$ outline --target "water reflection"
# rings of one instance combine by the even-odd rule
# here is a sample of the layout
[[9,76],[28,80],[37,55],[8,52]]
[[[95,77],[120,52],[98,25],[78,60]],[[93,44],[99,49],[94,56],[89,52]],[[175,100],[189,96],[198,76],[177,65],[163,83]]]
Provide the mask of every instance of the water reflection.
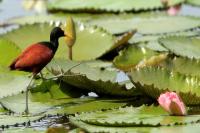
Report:
[[200,18],[200,8],[198,7],[196,7],[188,5],[183,5],[181,10],[180,15],[186,15],[195,16],[199,16]]

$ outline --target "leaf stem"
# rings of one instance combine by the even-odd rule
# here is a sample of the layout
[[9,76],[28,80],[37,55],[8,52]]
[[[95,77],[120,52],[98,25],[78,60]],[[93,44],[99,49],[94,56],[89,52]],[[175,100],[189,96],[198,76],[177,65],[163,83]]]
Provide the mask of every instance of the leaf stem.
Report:
[[68,46],[68,57],[71,61],[73,58],[71,57],[73,57],[72,53],[73,55],[72,46]]

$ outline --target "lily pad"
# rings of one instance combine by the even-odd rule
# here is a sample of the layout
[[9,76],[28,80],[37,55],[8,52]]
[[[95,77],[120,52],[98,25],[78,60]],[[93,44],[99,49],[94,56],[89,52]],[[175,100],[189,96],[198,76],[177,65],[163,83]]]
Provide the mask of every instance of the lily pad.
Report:
[[176,32],[164,34],[159,34],[145,35],[137,34],[130,39],[129,42],[129,43],[133,43],[146,42],[157,41],[161,38],[165,38],[171,36],[178,36],[176,37],[183,36],[194,37],[199,35],[200,33],[200,32],[197,28],[197,30],[193,30],[185,31]]
[[[82,12],[80,11],[89,12],[118,12],[133,11],[150,10],[155,9],[164,8],[164,5],[158,0],[152,0],[148,1],[148,3],[144,0],[133,0],[135,1],[129,0],[120,1],[110,0],[104,0],[100,1],[96,0],[92,0],[84,1],[84,3],[82,3],[78,0],[67,0],[69,1],[61,0],[57,0],[48,4],[48,10],[51,11],[69,11],[78,12],[76,11]],[[169,6],[170,6],[182,3],[184,1],[182,0],[172,0],[169,2]]]
[[142,46],[152,50],[162,52],[168,52],[168,49],[167,49],[161,45],[158,41],[150,41],[146,43]]
[[175,57],[175,58],[171,60],[170,58],[165,64],[161,66],[165,67],[171,71],[178,72],[182,74],[188,75],[196,77],[200,77],[200,62],[199,60],[186,58],[180,57]]
[[196,6],[200,6],[200,1],[198,0],[186,0],[186,3]]
[[161,38],[165,38],[171,36],[177,36],[177,37],[181,36],[194,37],[199,35],[200,34],[199,30],[194,30],[190,31],[191,30],[187,31],[184,31],[172,33],[162,34],[145,35],[137,34],[130,39],[129,42],[129,43],[134,44],[139,44],[140,47],[142,45],[143,47],[151,49],[155,51],[164,52],[168,51],[168,49],[163,46],[159,43],[159,39]]
[[136,67],[138,64],[143,62],[147,60],[153,56],[158,55],[158,53],[154,51],[143,47],[139,47],[132,45],[131,44],[128,48],[120,52],[118,56],[116,56],[113,62],[116,67],[123,70],[127,71],[131,69]]
[[52,115],[61,114],[72,114],[85,112],[89,112],[93,111],[110,109],[128,105],[128,103],[137,102],[133,100],[135,99],[109,99],[93,98],[88,99],[88,101],[83,102],[82,103],[80,98],[80,103],[77,102],[77,104],[71,105],[65,105],[60,108],[58,108],[51,110],[47,111],[46,114],[54,114]]
[[159,41],[161,44],[171,52],[179,56],[191,58],[200,59],[200,52],[199,54],[200,46],[200,40],[199,38],[183,37],[185,36],[180,37],[172,36],[173,37],[161,38]]
[[[8,67],[13,60],[18,56],[21,51],[18,47],[19,46],[14,45],[16,44],[12,42],[4,39],[0,39],[0,48],[1,46],[0,53],[0,65],[2,65]],[[9,55],[8,53],[9,50]]]
[[14,95],[26,90],[27,87],[30,81],[30,78],[26,75],[28,74],[18,74],[14,72],[0,72],[0,98],[1,98]]
[[[87,60],[94,59],[101,56],[102,55],[108,51],[114,45],[117,38],[103,29],[96,27],[91,27],[85,26],[82,24],[77,24],[76,27],[77,38],[73,48],[73,59],[76,60]],[[14,42],[22,49],[33,43],[44,41],[48,41],[50,32],[53,27],[48,24],[44,23],[46,24],[42,24],[24,25],[17,29],[7,33],[1,36]],[[64,41],[64,39],[60,39],[60,44],[55,56],[58,57],[63,58],[67,58],[67,51],[68,53],[67,47]]]
[[117,82],[117,77],[118,71],[114,69],[112,70],[105,70],[107,69],[101,67],[97,68],[91,67],[83,62],[81,64],[76,62],[74,62],[67,60],[62,59],[58,59],[53,61],[46,67],[55,75],[63,74],[67,76],[65,76],[61,77],[62,80],[67,83],[78,88],[87,90],[95,92],[102,95],[106,95],[125,96],[131,96],[138,95],[138,93],[131,82],[129,80],[125,82]]
[[[134,102],[134,99],[120,99],[116,100],[114,99],[112,100],[88,97],[82,98],[78,98],[81,96],[81,92],[75,91],[71,91],[75,89],[75,88],[68,85],[64,83],[57,83],[54,81],[47,81],[47,83],[39,85],[31,90],[31,92],[29,92],[29,111],[32,115],[44,113],[53,115],[60,114],[73,114],[78,112],[82,112],[98,110],[105,109],[115,108],[117,107],[124,106],[131,102]],[[7,97],[0,99],[0,102],[4,108],[13,112],[18,113],[23,113],[25,109],[25,94],[23,93],[24,94],[20,94]]]
[[[70,120],[71,123],[76,126],[81,128],[83,130],[88,132],[103,133],[101,132],[118,133],[139,133],[143,132],[148,133],[161,133],[166,132],[166,133],[170,132],[183,133],[193,132],[194,133],[199,133],[200,128],[199,125],[200,124],[190,124],[178,126],[170,126],[152,127],[115,127],[101,126],[89,124],[75,118],[71,117]],[[76,133],[75,131],[71,133]],[[77,131],[79,131],[78,128]]]
[[4,133],[44,133],[44,131],[35,129],[33,128],[28,127],[30,128],[23,128],[19,127],[21,128],[12,128],[4,130]]
[[7,20],[7,23],[12,24],[18,24],[22,25],[29,24],[39,23],[52,22],[63,22],[63,23],[65,22],[67,17],[71,16],[76,21],[80,21],[84,22],[90,20],[91,18],[92,17],[88,14],[75,14],[59,13],[53,13],[55,14],[42,15],[38,15],[26,16],[14,18]]
[[158,106],[159,107],[151,106],[142,106],[137,108],[129,107],[116,109],[104,111],[99,111],[87,113],[82,113],[77,115],[76,114],[74,118],[82,121],[89,124],[94,125],[100,126],[117,127],[136,127],[140,126],[144,127],[146,126],[155,127],[159,126],[180,125],[198,122],[200,118],[200,115],[196,115],[178,116],[170,116],[162,107]]
[[199,100],[200,96],[200,85],[199,87],[200,82],[199,78],[195,77],[187,76],[186,75],[167,70],[166,68],[152,67],[146,67],[136,70],[131,70],[133,71],[129,74],[132,81],[137,88],[139,88],[149,96],[150,96],[156,99],[158,98],[160,94],[166,91],[174,91],[178,93],[182,98],[185,104],[190,105],[198,105],[200,104]]
[[[72,92],[73,87],[70,86],[65,84],[66,83],[61,83],[59,84],[53,81],[49,81],[46,83],[44,83],[35,87],[36,88],[32,88],[32,94],[30,91],[29,96],[29,109],[31,114],[38,114],[46,111],[56,106],[60,105],[64,103],[71,102],[73,99],[73,97],[80,97],[81,95],[80,93],[76,92]],[[4,108],[16,113],[23,113],[25,109],[25,93],[21,93],[21,94],[11,96],[0,99],[0,101]],[[17,102],[18,104],[15,103]]]
[[[74,114],[79,112],[83,112],[99,110],[106,109],[116,108],[127,105],[129,103],[134,101],[131,99],[111,100],[105,99],[91,98],[87,97],[83,98],[70,98],[54,99],[48,94],[50,93],[29,93],[29,107],[30,113],[34,115],[43,113],[49,115],[53,115],[62,114],[60,115],[69,114]],[[25,108],[25,94],[19,94],[14,96],[1,99],[0,101],[4,108],[8,109],[13,112],[18,113],[23,113]],[[16,102],[18,103],[16,106]]]
[[144,35],[155,34],[161,34],[174,33],[188,30],[197,28],[200,25],[199,18],[192,17],[186,16],[179,16],[155,15],[149,15],[147,16],[135,16],[124,19],[125,18],[107,19],[106,21],[103,19],[95,19],[88,22],[91,24],[100,26],[104,28],[110,32],[115,34],[119,33],[128,32],[126,31],[137,29],[137,32]]
[[25,125],[33,121],[39,120],[44,117],[44,115],[32,116],[15,115],[10,115],[2,114],[0,116],[1,122],[0,120],[0,124],[1,128],[3,125],[4,127],[7,126],[13,126],[17,124],[20,125],[24,125],[25,123]]

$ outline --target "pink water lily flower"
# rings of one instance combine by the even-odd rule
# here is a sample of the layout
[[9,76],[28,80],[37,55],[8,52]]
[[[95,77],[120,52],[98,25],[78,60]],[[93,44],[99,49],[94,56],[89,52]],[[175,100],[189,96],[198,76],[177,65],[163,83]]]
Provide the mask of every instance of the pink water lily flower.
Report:
[[[167,9],[167,14],[173,16],[177,15],[181,9],[181,4],[173,6],[172,6]],[[169,6],[169,1],[171,0],[161,0],[161,2],[164,6],[168,7],[166,6]]]
[[187,111],[185,105],[182,100],[177,94],[178,93],[172,92],[167,92],[162,94],[161,94],[158,99],[158,101],[161,107],[162,107],[168,112],[172,115],[183,116],[183,115],[187,115]]
[[178,5],[170,7],[167,11],[168,15],[174,16],[178,14],[181,9],[181,5]]

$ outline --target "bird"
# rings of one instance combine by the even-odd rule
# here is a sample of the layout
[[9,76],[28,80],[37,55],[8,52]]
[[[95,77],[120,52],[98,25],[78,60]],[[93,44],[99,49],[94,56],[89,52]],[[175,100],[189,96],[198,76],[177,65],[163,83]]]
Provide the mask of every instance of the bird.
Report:
[[66,36],[64,31],[59,27],[54,27],[51,31],[50,36],[50,40],[48,43],[47,41],[41,42],[36,43],[29,46],[15,59],[13,61],[9,66],[10,70],[17,70],[21,71],[32,72],[31,80],[30,81],[26,89],[26,102],[25,113],[28,114],[29,114],[28,101],[28,89],[32,81],[38,73],[40,73],[43,68],[51,61],[55,54],[58,48],[59,44],[59,38],[62,37]]

